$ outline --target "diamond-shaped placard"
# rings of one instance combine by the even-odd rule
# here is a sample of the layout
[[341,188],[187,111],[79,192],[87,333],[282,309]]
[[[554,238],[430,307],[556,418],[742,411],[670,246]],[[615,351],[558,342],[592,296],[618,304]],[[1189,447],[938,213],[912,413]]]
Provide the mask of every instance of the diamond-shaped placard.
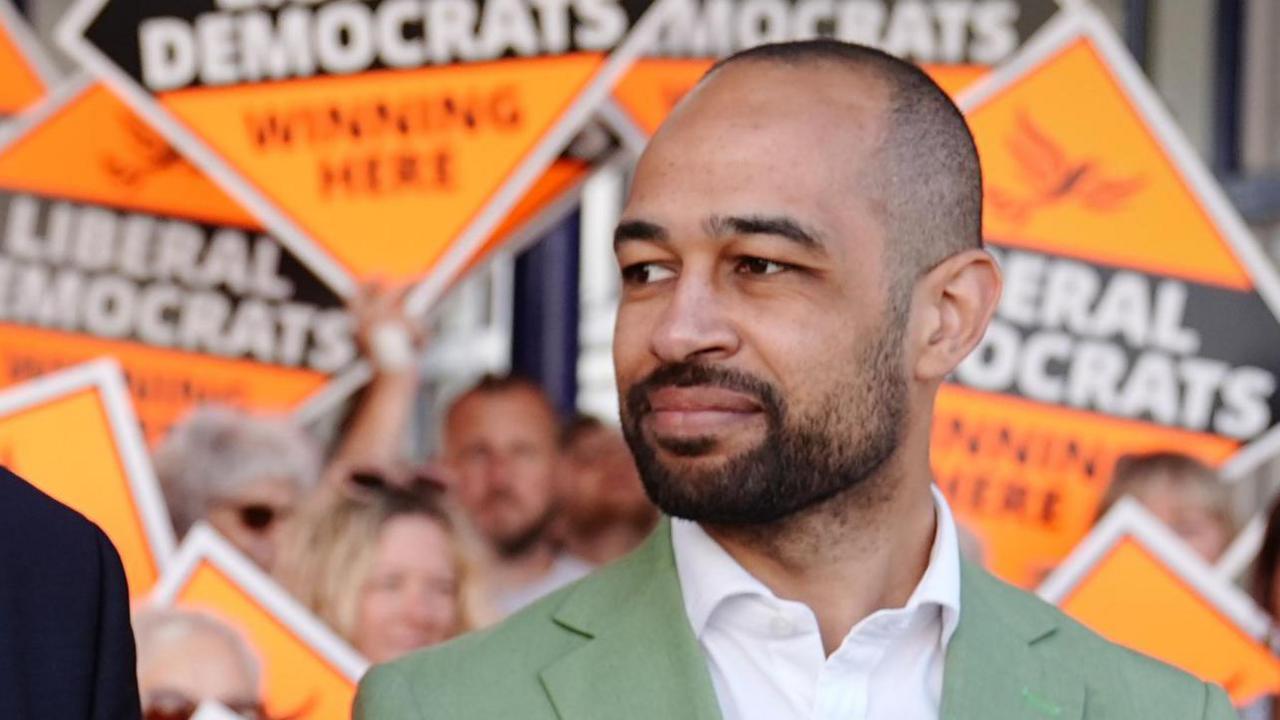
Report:
[[49,495],[94,521],[112,541],[122,560],[131,595],[135,600],[150,591],[175,551],[172,525],[133,413],[119,366],[109,361],[95,361],[37,379],[0,392],[0,465],[6,466]]
[[357,278],[420,282],[408,300],[411,310],[423,310],[478,254],[507,215],[583,125],[639,49],[655,18],[648,0],[593,2],[553,7],[520,0],[460,0],[454,3],[318,2],[271,8],[248,2],[228,10],[208,0],[177,6],[107,0],[80,0],[58,31],[64,47],[94,73],[103,77],[202,167],[211,173],[340,292],[350,292]]
[[358,681],[369,663],[210,527],[201,523],[191,529],[147,604],[158,607],[179,607],[207,612],[227,622],[244,635],[263,666],[264,703],[268,716],[315,720],[348,717]]
[[1117,456],[1164,449],[1185,452],[1236,476],[1277,451],[1280,365],[1280,281],[1246,227],[1178,129],[1106,20],[1086,7],[1057,16],[1019,55],[959,99],[978,143],[985,183],[984,235],[1003,268],[1005,287],[995,318],[982,342],[937,397],[932,455],[936,477],[961,517],[983,538],[992,569],[1010,581],[1031,587],[1088,531]]
[[82,79],[68,83],[20,118],[0,146],[0,333],[0,387],[106,354],[121,361],[146,434],[153,441],[197,402],[214,402],[265,411],[287,411],[330,390],[330,376],[348,368],[356,353],[342,300],[279,242],[262,231],[253,218],[103,85]]
[[1108,639],[1224,686],[1237,706],[1246,706],[1263,695],[1280,692],[1280,662],[1264,643],[1268,625],[1267,615],[1227,578],[1220,576],[1134,499],[1123,498],[1039,589],[1040,595]]

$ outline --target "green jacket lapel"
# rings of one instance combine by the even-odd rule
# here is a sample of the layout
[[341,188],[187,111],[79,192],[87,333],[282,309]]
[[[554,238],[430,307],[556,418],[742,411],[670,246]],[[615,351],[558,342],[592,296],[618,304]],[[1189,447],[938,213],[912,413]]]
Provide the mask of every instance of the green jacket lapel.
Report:
[[582,584],[559,608],[554,617],[558,624],[591,639],[541,671],[541,680],[561,720],[595,720],[633,718],[688,718],[696,720],[720,720],[720,711],[701,650],[689,626],[674,563],[668,521],[664,521],[640,552],[606,571],[600,582]]
[[[599,720],[660,717],[699,720],[720,720],[721,716],[705,661],[687,620],[672,553],[668,522],[664,522],[641,550],[570,594],[553,616],[559,625],[587,639],[582,645],[544,668],[539,676],[561,720]],[[1057,631],[1055,615],[1025,599],[1011,600],[1013,591],[966,562],[962,564],[961,619],[947,652],[941,710],[942,720],[1083,720],[1086,695],[1084,684],[1072,670],[1037,653],[1032,646]]]
[[1011,602],[1003,595],[1013,592],[967,562],[962,562],[961,619],[949,645],[945,664],[941,714],[942,720],[1079,720],[1084,717],[1085,685],[1071,670],[1043,657],[1031,647],[1057,630],[1057,622],[1053,615],[1025,602]]

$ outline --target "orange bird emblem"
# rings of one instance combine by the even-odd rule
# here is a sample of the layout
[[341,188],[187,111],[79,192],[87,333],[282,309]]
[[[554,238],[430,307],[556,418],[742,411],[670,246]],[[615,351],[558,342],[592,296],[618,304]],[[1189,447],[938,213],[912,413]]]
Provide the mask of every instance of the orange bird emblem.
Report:
[[1061,147],[1032,121],[1025,111],[1019,111],[1015,129],[1004,144],[1016,162],[1024,182],[1016,191],[994,186],[989,186],[986,195],[990,209],[1021,225],[1037,210],[1064,202],[1076,202],[1088,209],[1104,212],[1118,209],[1145,184],[1140,176],[1117,178],[1104,175],[1095,159],[1071,159]]
[[129,114],[122,114],[119,118],[132,142],[132,152],[136,161],[122,160],[112,155],[105,157],[102,162],[107,172],[124,185],[135,186],[151,174],[166,170],[171,167],[190,167],[177,150],[137,118]]

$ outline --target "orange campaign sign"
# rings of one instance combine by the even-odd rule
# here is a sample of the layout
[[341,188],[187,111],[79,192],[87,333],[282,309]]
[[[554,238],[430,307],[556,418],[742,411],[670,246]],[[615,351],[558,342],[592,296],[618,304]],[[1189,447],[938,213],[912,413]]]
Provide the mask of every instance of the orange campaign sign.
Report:
[[1056,0],[977,0],[959,3],[948,0],[870,0],[840,3],[829,0],[680,0],[672,2],[652,49],[626,72],[613,91],[612,106],[606,112],[634,153],[639,153],[678,101],[695,85],[715,60],[741,50],[771,42],[826,37],[873,46],[922,65],[943,89],[954,95],[1015,53],[1019,46],[1060,7]]
[[14,114],[32,105],[47,94],[54,82],[55,72],[38,40],[26,21],[9,0],[0,0],[0,117]]
[[286,411],[327,391],[331,376],[351,365],[357,353],[342,300],[279,242],[261,230],[256,220],[102,85],[79,78],[15,121],[13,130],[0,145],[0,334],[0,387],[108,354],[122,362],[147,437],[154,442],[196,402],[220,403],[264,411]]
[[1182,135],[1106,21],[1094,11],[1083,9],[1059,15],[1015,58],[959,99],[977,140],[985,182],[984,235],[1005,277],[1003,296],[986,336],[938,395],[932,449],[935,476],[962,520],[983,539],[991,567],[1004,578],[1028,588],[1042,578],[1088,531],[1116,460],[1122,453],[1179,450],[1220,468],[1229,479],[1247,471],[1279,449],[1277,377],[1280,372],[1280,281],[1242,221]]
[[586,122],[654,26],[648,0],[581,0],[553,6],[526,0],[459,0],[437,3],[327,1],[286,4],[253,0],[203,0],[164,7],[113,0],[78,0],[58,32],[65,49],[114,88],[200,166],[212,174],[340,292],[349,293],[357,279],[380,278],[388,282],[422,281],[407,299],[411,310],[422,311],[471,263],[510,212]]
[[[174,551],[173,528],[132,410],[120,368],[112,361],[97,361],[59,372],[0,392],[0,462],[60,502],[83,514],[103,530],[120,554],[132,599],[150,592]],[[75,452],[68,452],[68,438],[74,438]]]
[[191,529],[147,604],[156,607],[174,607],[207,612],[239,631],[253,650],[262,667],[264,705],[267,717],[324,720],[349,717],[358,681],[369,664],[348,645],[210,527],[202,523]]
[[1268,616],[1228,579],[1221,578],[1170,530],[1130,497],[1120,501],[1038,591],[1041,596],[1108,639],[1176,666],[1225,688],[1236,706],[1246,706],[1262,696],[1280,692],[1280,661],[1263,642],[1269,625]]
[[468,262],[468,269],[477,266],[499,248],[515,251],[538,239],[547,232],[577,204],[582,186],[595,172],[615,161],[621,154],[621,143],[616,133],[605,123],[595,120],[584,129],[524,195],[481,248]]

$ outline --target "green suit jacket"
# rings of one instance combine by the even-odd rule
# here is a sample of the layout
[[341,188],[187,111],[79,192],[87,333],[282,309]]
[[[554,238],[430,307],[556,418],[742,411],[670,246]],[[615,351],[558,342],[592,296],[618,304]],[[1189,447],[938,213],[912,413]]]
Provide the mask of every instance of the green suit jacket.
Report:
[[[548,597],[497,626],[373,669],[362,680],[353,712],[356,720],[597,720],[645,718],[719,720],[720,713],[706,663],[688,622],[675,567],[667,522],[635,553]],[[1134,720],[1225,719],[1237,717],[1222,691],[1168,666],[1105,641],[1039,599],[1002,583],[967,563],[962,570],[961,617],[946,656],[941,714],[945,720]]]

